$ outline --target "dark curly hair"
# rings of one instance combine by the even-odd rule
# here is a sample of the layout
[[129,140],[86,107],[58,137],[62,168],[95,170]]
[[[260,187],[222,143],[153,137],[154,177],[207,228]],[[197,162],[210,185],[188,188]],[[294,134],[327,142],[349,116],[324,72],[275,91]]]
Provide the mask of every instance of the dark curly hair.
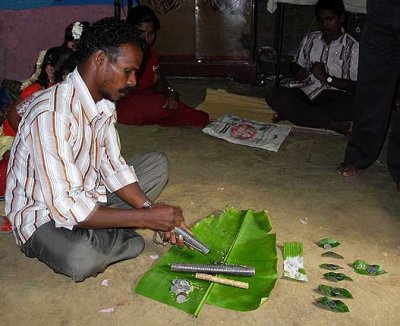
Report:
[[[63,63],[73,52],[72,50],[63,46],[57,46],[51,48],[47,50],[41,66],[41,70],[37,81],[40,85],[47,88],[50,82],[46,70],[47,64],[53,67],[57,77],[57,72],[60,68]],[[61,80],[56,79],[55,82],[60,82]]]
[[160,22],[156,15],[152,9],[146,6],[142,5],[138,5],[130,9],[129,14],[128,12],[127,22],[132,25],[136,26],[143,23],[152,23],[154,27],[155,31],[160,29]]
[[115,59],[119,53],[119,49],[121,45],[128,43],[135,45],[145,53],[146,46],[144,41],[131,25],[124,21],[114,17],[106,17],[94,23],[83,31],[80,41],[81,51],[81,58],[83,61],[98,50],[103,50],[111,59]]
[[334,12],[339,16],[341,16],[345,13],[345,9],[344,5],[343,0],[320,0],[316,3],[315,8],[315,15],[317,16],[319,11],[323,9],[330,10]]
[[81,55],[80,51],[75,51],[64,61],[60,67],[60,69],[56,71],[56,80],[58,81],[62,81],[64,76],[73,71],[78,65],[81,61]]

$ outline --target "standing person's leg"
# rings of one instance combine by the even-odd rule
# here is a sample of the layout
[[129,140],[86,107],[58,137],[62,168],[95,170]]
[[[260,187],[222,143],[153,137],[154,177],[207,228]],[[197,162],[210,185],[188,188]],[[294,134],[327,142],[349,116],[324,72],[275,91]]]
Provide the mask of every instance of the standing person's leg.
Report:
[[[151,152],[142,155],[135,159],[128,159],[126,163],[134,168],[139,180],[139,184],[144,193],[152,200],[154,200],[158,197],[168,180],[169,175],[167,158],[163,153]],[[107,193],[107,206],[117,208],[131,208],[131,206],[126,203],[114,193]]]
[[394,112],[392,117],[391,132],[389,136],[388,143],[387,163],[389,171],[399,190],[400,190],[400,112]]
[[392,102],[399,73],[400,56],[400,43],[394,29],[398,22],[399,17],[393,14],[398,6],[389,1],[379,2],[381,1],[368,1],[368,15],[366,25],[363,30],[360,49],[359,69],[355,102],[356,116],[354,123],[352,138],[348,144],[342,169],[340,171],[343,176],[349,176],[355,174],[358,168],[366,168],[374,162],[378,157],[383,145],[390,120],[392,108]]
[[[400,191],[400,113],[399,109],[400,87],[400,78],[397,81],[396,93],[393,104],[395,111],[393,115],[392,123],[391,128],[391,132],[389,136],[388,145],[387,163],[389,171],[392,177],[396,184],[399,191]],[[395,33],[400,41],[400,7],[399,5],[395,13],[395,17],[397,24],[395,27]]]

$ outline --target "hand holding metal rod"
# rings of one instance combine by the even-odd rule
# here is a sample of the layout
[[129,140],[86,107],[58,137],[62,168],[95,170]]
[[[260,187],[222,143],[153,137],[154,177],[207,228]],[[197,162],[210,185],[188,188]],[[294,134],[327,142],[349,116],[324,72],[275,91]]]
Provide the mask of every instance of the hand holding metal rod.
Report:
[[191,247],[199,251],[205,255],[209,253],[209,248],[193,236],[187,232],[187,231],[180,227],[175,227],[174,230],[175,234],[180,235],[182,235],[183,238],[185,243]]
[[[179,227],[174,227],[174,232],[177,236],[181,235],[183,237],[184,243],[193,248],[201,252],[206,255],[209,251],[209,248],[184,229],[185,228]],[[158,233],[159,232],[155,231],[153,237],[153,241],[157,244],[165,245],[164,244],[164,240],[162,236],[161,235],[162,241],[158,241],[157,238]],[[152,204],[150,201],[146,201],[143,205],[142,207],[144,208],[148,208],[148,209],[152,208]]]

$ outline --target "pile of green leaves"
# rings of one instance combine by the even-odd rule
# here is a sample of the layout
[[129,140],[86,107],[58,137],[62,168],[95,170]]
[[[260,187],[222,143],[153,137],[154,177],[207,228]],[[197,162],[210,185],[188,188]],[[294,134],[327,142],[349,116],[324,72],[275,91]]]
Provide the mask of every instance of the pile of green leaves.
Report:
[[[256,309],[267,300],[277,280],[277,265],[276,238],[275,234],[270,234],[271,225],[266,211],[256,212],[252,210],[238,210],[233,208],[224,211],[219,217],[211,215],[198,222],[191,230],[196,237],[210,248],[210,252],[206,256],[195,250],[172,248],[156,265],[153,269],[147,272],[139,282],[134,291],[139,294],[172,306],[191,314],[198,315],[205,303],[234,310],[247,311]],[[249,289],[241,289],[195,279],[194,274],[186,273],[170,272],[170,263],[187,263],[210,264],[214,262],[238,265],[252,266],[256,268],[255,277],[233,276],[221,275],[221,276],[249,283]],[[174,278],[188,279],[193,284],[194,290],[190,294],[189,299],[183,303],[177,303],[174,294],[170,292],[171,283]]]

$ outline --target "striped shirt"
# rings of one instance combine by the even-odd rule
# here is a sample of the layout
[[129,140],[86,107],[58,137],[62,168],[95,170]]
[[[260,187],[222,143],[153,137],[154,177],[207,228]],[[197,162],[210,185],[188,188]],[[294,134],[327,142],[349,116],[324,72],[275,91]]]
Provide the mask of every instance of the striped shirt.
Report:
[[22,118],[12,147],[9,161],[5,202],[6,213],[12,224],[14,234],[18,245],[24,244],[40,226],[52,220],[56,226],[71,229],[79,222],[85,220],[95,208],[97,202],[106,202],[106,187],[111,193],[127,185],[138,181],[134,169],[128,166],[120,153],[120,144],[118,134],[115,128],[116,116],[114,103],[104,99],[95,103],[77,69],[61,83],[34,95],[25,102],[26,111]]
[[[295,58],[295,62],[304,68],[309,71],[313,63],[317,62],[321,62],[325,63],[327,73],[334,77],[356,81],[358,68],[359,44],[355,39],[348,34],[344,32],[338,39],[334,40],[328,45],[322,40],[323,33],[318,31],[307,34],[302,41]],[[327,86],[310,74],[301,89],[310,99],[314,98],[327,88]],[[331,89],[336,89],[332,87]]]

